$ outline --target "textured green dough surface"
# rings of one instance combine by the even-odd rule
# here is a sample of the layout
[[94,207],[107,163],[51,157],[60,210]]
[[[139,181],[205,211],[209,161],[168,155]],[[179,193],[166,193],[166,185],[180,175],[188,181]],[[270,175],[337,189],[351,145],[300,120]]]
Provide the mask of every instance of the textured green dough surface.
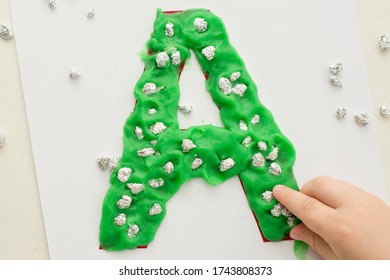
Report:
[[[282,184],[296,190],[298,189],[293,173],[293,166],[295,159],[295,150],[287,138],[282,134],[269,110],[260,103],[255,82],[251,79],[243,61],[230,43],[227,32],[222,20],[206,9],[194,9],[167,15],[158,10],[151,37],[147,43],[148,52],[142,56],[145,66],[145,70],[133,90],[138,103],[124,125],[124,147],[122,156],[110,179],[111,186],[108,190],[104,201],[100,229],[100,244],[104,250],[117,250],[132,249],[150,244],[167,211],[166,203],[179,189],[181,185],[193,178],[201,177],[211,185],[217,185],[236,175],[240,177],[250,206],[256,217],[265,239],[276,241],[286,238],[293,225],[287,223],[288,217],[282,215],[275,217],[269,213],[278,203],[274,198],[268,202],[261,197],[265,191],[271,191],[275,185]],[[210,125],[191,127],[185,130],[180,130],[177,115],[177,109],[180,95],[179,78],[182,64],[190,55],[192,49],[206,77],[206,88],[219,109],[224,128],[220,128]],[[218,83],[222,77],[229,78],[233,72],[240,72],[240,79],[231,82],[232,86],[243,84],[247,87],[242,96],[233,93],[224,95]],[[275,147],[280,150],[276,159],[266,159],[263,166],[252,166],[252,157],[259,152],[266,158]],[[124,194],[132,198],[131,206],[121,210],[116,203]],[[201,18],[207,21],[207,31],[198,32],[194,26],[194,18]],[[156,56],[161,52],[166,52],[170,57],[165,66],[160,68],[156,63]],[[118,180],[118,173],[121,168],[131,168],[132,173],[125,182]],[[215,55],[210,61],[202,54],[202,50],[209,46],[215,46]],[[234,159],[235,165],[226,171],[220,171],[220,163],[227,159]],[[152,132],[150,127],[158,122],[164,123],[166,129],[157,135]],[[130,183],[142,184],[143,190],[135,196],[127,186]],[[146,83],[154,83],[159,90],[152,94],[146,94],[143,90]],[[189,151],[183,151],[182,143],[185,138],[190,140],[197,146]],[[282,169],[281,174],[275,175],[268,172],[272,163],[277,163]],[[147,157],[140,157],[137,152],[146,148],[153,148],[154,154]],[[160,204],[162,211],[159,215],[150,215],[149,211],[154,204]],[[173,65],[171,55],[176,51],[180,51],[181,63]],[[154,179],[163,180],[164,184],[157,188],[150,187],[149,182]],[[167,22],[173,24],[174,36],[167,36],[165,32]],[[123,225],[117,225],[114,221],[121,213],[127,217]],[[130,225],[137,225],[139,230],[135,236],[128,236]],[[174,167],[173,173],[167,173],[163,166],[170,161]],[[204,161],[200,167],[193,169],[192,164],[196,157]],[[260,140],[267,144],[267,150],[260,150],[258,146]],[[252,141],[246,146],[241,143],[249,135]],[[250,123],[257,114],[260,118],[259,123]],[[240,129],[240,122],[245,123],[248,130]],[[136,128],[142,132],[143,138],[136,134]],[[150,108],[157,110],[154,114],[147,113]],[[296,225],[300,221],[295,218],[292,223]]]

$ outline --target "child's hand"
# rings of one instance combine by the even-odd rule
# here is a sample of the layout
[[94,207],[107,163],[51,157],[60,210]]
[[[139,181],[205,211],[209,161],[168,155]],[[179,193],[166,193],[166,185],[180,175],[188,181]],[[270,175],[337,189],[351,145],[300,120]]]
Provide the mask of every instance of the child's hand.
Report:
[[275,186],[273,190],[274,197],[304,222],[291,229],[290,236],[294,239],[303,241],[309,245],[322,256],[326,259],[390,259],[390,207],[380,199],[349,183],[335,180],[331,178],[322,176],[305,183],[300,193],[284,186]]

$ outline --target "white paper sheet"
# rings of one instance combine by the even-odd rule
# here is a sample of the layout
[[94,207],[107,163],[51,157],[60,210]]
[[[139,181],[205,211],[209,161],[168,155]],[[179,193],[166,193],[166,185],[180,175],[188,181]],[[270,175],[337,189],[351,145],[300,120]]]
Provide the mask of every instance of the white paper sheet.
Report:
[[[98,169],[95,159],[102,155],[120,155],[122,148],[122,128],[134,105],[133,88],[144,68],[138,55],[150,35],[157,7],[166,10],[179,10],[199,7],[208,8],[223,19],[232,43],[244,60],[253,79],[257,82],[261,101],[272,111],[279,126],[294,144],[297,151],[295,174],[300,184],[315,176],[325,174],[355,183],[385,199],[385,194],[373,122],[362,129],[353,122],[353,115],[362,111],[372,114],[353,1],[314,1],[310,0],[282,1],[138,1],[116,0],[57,1],[57,9],[51,10],[46,1],[12,0],[11,4],[27,112],[51,259],[294,259],[291,241],[264,244],[238,179],[234,178],[217,187],[211,187],[198,179],[185,185],[169,202],[167,215],[154,240],[147,249],[119,252],[106,252],[99,249],[98,235],[102,201],[109,185],[109,174]],[[193,105],[194,109],[192,115],[179,117],[182,127],[203,124],[221,124],[218,113],[204,87],[204,79],[195,60],[191,60],[185,67],[181,80],[181,103]],[[344,88],[335,88],[329,84],[329,65],[339,61],[345,65],[341,77]],[[334,116],[336,109],[343,106],[349,110],[346,119],[339,121]],[[70,80],[67,75],[72,67],[79,68],[82,74],[80,80]],[[91,19],[86,18],[87,12],[94,8],[97,15]],[[311,252],[309,258],[319,257]]]

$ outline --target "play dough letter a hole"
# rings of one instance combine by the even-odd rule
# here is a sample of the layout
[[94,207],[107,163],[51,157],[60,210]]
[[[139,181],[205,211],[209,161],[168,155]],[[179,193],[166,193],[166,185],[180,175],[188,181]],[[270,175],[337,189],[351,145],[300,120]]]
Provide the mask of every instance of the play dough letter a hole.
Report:
[[[122,155],[110,179],[110,186],[104,199],[100,228],[100,243],[102,249],[114,251],[137,248],[147,246],[153,239],[167,211],[167,201],[189,180],[200,177],[212,185],[217,185],[238,174],[242,183],[248,202],[265,239],[272,241],[284,239],[294,225],[299,222],[291,213],[274,199],[271,191],[275,185],[282,184],[298,191],[292,168],[295,160],[295,150],[287,138],[282,134],[269,110],[259,102],[256,84],[250,76],[243,61],[230,43],[226,29],[221,19],[206,9],[192,9],[178,12],[166,13],[158,10],[150,40],[147,43],[148,52],[142,58],[145,64],[145,68],[133,91],[137,101],[134,110],[126,121],[124,128],[124,147]],[[180,94],[179,79],[184,64],[190,55],[192,49],[206,78],[206,87],[219,110],[220,115],[224,128],[208,125],[190,127],[185,130],[180,130],[178,122],[177,111]]]

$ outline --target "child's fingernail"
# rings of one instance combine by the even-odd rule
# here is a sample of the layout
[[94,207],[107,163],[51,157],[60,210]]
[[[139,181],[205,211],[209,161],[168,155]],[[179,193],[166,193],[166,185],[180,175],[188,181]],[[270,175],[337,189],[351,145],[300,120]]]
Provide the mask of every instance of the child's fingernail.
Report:
[[295,240],[301,240],[301,236],[294,231],[291,231],[290,233],[290,237]]
[[273,192],[278,192],[282,190],[284,186],[282,185],[276,185],[275,187],[274,185]]

